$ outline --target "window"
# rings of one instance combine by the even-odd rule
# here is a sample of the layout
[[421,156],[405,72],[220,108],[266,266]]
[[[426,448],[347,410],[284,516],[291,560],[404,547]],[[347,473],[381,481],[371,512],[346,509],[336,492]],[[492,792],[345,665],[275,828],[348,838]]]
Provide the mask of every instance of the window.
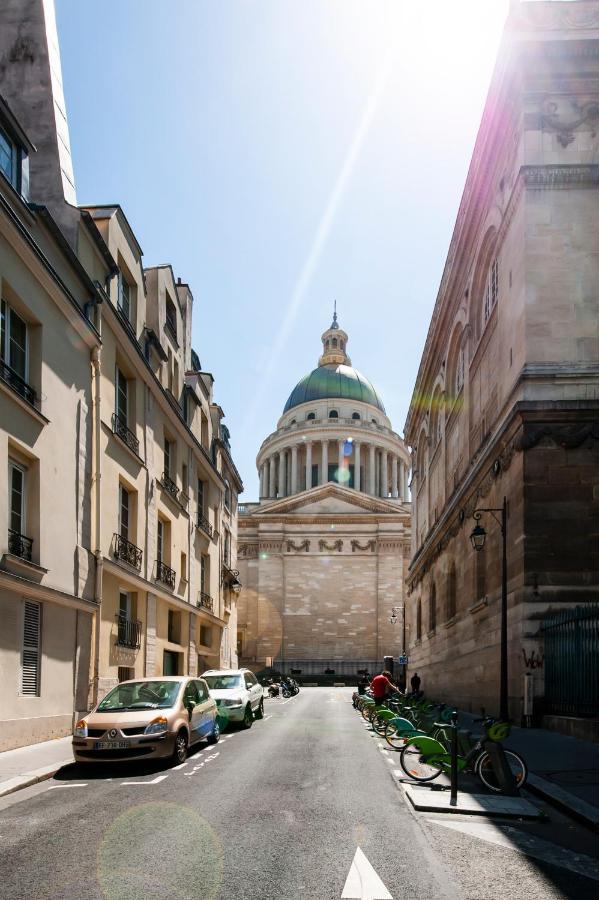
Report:
[[331,419],[335,419],[338,418],[338,414],[337,410],[331,410],[328,417]]
[[176,340],[177,336],[177,317],[175,305],[167,293],[166,298],[166,328],[171,331],[172,335]]
[[133,667],[118,666],[118,679],[119,683],[126,681],[133,680],[135,677],[135,671]]
[[187,569],[187,554],[182,551],[180,557],[180,566],[181,580],[187,582],[188,578],[187,577],[188,574]]
[[164,471],[167,476],[171,478],[171,467],[172,463],[171,448],[171,442],[165,438],[164,443]]
[[131,288],[122,271],[119,271],[118,276],[118,291],[117,306],[125,318],[130,322],[131,306]]
[[207,687],[203,681],[199,680],[195,682],[195,684],[198,692],[199,702],[203,702],[209,699],[209,695]]
[[162,519],[158,519],[157,532],[157,559],[159,563],[164,562],[165,540],[165,524]]
[[200,625],[200,644],[205,645],[203,646],[211,647],[212,643],[212,630],[211,626],[205,625]]
[[311,412],[307,414],[306,419],[309,420],[315,420],[316,418],[316,414],[313,412]]
[[436,587],[434,583],[433,584],[431,590],[430,600],[429,605],[429,632],[434,632],[436,629]]
[[352,419],[355,420],[360,420],[361,418],[360,413],[356,412],[355,411],[352,415]]
[[484,293],[483,304],[483,325],[487,322],[498,298],[498,260],[494,259],[489,269]]
[[121,484],[119,484],[119,534],[124,540],[129,541],[130,509],[130,495],[128,490]]
[[188,484],[188,468],[186,464],[182,464],[182,491],[187,495],[189,485]]
[[40,696],[41,619],[41,603],[25,600],[23,604],[23,636],[21,660],[21,694],[29,696]]
[[338,343],[336,338],[333,338],[332,341],[332,346],[333,348],[337,348],[337,343]]
[[421,602],[420,598],[417,602],[416,619],[416,639],[420,640],[422,636],[422,609]]
[[206,485],[204,481],[198,480],[197,485],[197,491],[198,517],[205,517],[205,509],[206,489]]
[[25,322],[3,298],[1,304],[0,339],[0,357],[3,362],[10,367],[17,376],[26,383],[28,375],[28,355],[27,326]]
[[126,620],[130,621],[134,618],[133,601],[133,597],[131,593],[124,591],[119,591],[119,616]]
[[371,418],[373,419],[371,420],[373,424],[377,425],[378,423],[376,419],[375,418]]
[[225,487],[224,502],[227,509],[231,509],[231,489],[228,480],[225,480]]
[[456,616],[456,573],[455,564],[452,562],[449,573],[447,591],[447,607],[446,614],[447,620],[450,620]]
[[116,413],[120,424],[128,426],[128,395],[129,391],[127,378],[117,366],[116,373]]
[[9,461],[9,487],[10,491],[9,502],[9,530],[13,532],[16,536],[24,535],[26,530],[26,471],[24,468],[13,461]]
[[180,643],[181,629],[181,616],[180,612],[173,610],[168,610],[168,641],[172,643]]
[[464,385],[465,363],[465,356],[464,347],[460,346],[457,359],[455,378],[455,395],[457,396],[462,390]]
[[231,563],[231,541],[229,529],[225,529],[224,536],[224,563],[229,567]]
[[208,594],[209,580],[208,574],[209,558],[207,555],[202,555],[200,559],[200,589],[201,593]]
[[0,128],[0,170],[15,189],[17,186],[17,152],[15,147],[6,134]]

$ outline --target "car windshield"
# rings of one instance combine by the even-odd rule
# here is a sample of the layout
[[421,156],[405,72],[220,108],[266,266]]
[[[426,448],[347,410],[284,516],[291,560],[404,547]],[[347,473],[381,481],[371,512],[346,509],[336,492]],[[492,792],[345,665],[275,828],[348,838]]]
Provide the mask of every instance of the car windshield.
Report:
[[239,688],[243,687],[242,679],[240,675],[205,675],[203,677],[210,689],[223,690]]
[[97,708],[97,712],[108,712],[147,709],[161,709],[173,707],[181,685],[181,681],[168,681],[156,680],[154,681],[126,682],[118,685],[101,701]]

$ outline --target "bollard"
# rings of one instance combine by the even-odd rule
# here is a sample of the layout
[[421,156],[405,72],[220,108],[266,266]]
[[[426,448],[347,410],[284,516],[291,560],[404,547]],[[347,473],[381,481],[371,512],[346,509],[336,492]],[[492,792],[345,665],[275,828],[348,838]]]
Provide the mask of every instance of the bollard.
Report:
[[458,713],[455,708],[452,713],[451,722],[451,766],[450,775],[451,783],[450,806],[457,806],[458,780]]

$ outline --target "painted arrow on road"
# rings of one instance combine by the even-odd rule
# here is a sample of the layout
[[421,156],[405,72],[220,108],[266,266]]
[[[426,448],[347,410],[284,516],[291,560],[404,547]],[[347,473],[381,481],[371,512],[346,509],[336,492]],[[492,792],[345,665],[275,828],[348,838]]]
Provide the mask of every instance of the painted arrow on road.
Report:
[[354,856],[350,870],[346,880],[342,895],[342,900],[393,900],[392,896],[361,849],[358,847]]

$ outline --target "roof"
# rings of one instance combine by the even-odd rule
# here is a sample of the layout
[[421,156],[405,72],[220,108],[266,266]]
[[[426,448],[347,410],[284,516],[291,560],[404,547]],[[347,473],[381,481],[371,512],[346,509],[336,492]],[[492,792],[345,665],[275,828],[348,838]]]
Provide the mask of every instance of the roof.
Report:
[[325,365],[317,368],[300,380],[291,393],[284,408],[284,413],[301,404],[322,399],[348,399],[365,403],[376,407],[384,414],[386,414],[383,403],[370,381],[355,368],[345,365]]

